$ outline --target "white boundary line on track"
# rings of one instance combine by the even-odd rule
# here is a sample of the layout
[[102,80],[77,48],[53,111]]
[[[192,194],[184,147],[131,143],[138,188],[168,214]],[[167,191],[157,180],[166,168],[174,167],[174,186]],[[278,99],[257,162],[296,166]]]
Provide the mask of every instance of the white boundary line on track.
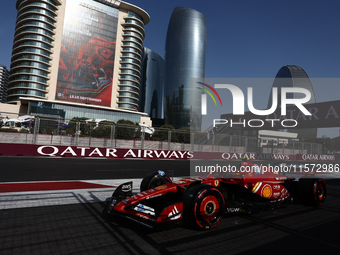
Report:
[[[111,188],[78,189],[62,190],[26,191],[28,192],[8,192],[0,193],[0,210],[6,209],[25,208],[29,207],[50,206],[72,204],[84,203],[103,202],[110,198],[116,187],[125,182],[133,181],[133,192],[137,193],[139,190],[140,183],[142,179],[113,179],[109,180],[76,180],[58,181],[61,182],[67,182],[78,181],[103,185],[116,186]],[[24,182],[27,183],[45,183],[43,182]],[[23,181],[18,183],[24,183]]]
[[[133,193],[138,193],[140,190],[140,185],[142,178],[132,179],[114,179],[92,180],[75,180],[59,181],[62,182],[68,182],[77,181],[112,186],[115,187],[109,188],[78,189],[62,190],[27,191],[23,192],[6,192],[0,193],[0,210],[9,209],[26,208],[31,207],[50,206],[85,203],[104,202],[109,199],[116,188],[121,184],[131,181],[133,182]],[[17,182],[20,183],[45,183],[43,182]],[[174,180],[179,179],[183,177],[175,177]]]

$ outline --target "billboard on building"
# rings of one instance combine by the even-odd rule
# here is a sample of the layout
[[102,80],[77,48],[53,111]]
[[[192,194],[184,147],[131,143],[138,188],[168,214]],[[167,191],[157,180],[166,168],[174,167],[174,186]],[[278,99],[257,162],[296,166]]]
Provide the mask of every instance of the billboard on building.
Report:
[[119,10],[94,1],[86,0],[67,0],[66,7],[61,49],[56,94],[56,100],[106,106],[110,106],[111,102],[112,81],[113,73],[118,17]]

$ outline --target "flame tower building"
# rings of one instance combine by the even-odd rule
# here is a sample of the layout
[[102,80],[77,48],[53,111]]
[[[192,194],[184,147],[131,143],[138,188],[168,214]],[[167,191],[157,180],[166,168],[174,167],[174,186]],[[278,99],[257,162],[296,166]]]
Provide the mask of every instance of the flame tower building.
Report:
[[[313,87],[308,75],[307,74],[304,69],[298,66],[292,65],[288,65],[282,67],[278,72],[273,83],[273,87],[277,87],[280,92],[282,87],[294,87],[305,88],[311,92],[311,99],[306,103],[308,104],[312,103],[316,103],[316,99]],[[304,139],[309,138],[315,138],[317,135],[317,128],[295,128],[290,131],[298,134],[298,138]],[[292,99],[302,97],[298,94],[293,94],[291,93],[287,96]],[[271,105],[271,101],[272,95],[270,95],[268,105],[268,109]],[[281,96],[279,93],[278,100],[280,100]]]
[[[191,102],[195,101],[199,102],[201,94],[190,88],[190,82],[191,78],[205,78],[206,46],[207,37],[206,32],[206,23],[205,16],[201,13],[193,9],[182,7],[176,7],[171,16],[167,32],[165,50],[165,122],[172,125],[176,128],[182,128],[193,127],[200,130],[201,121],[198,116],[200,111],[200,105],[192,105]],[[197,100],[192,100],[192,97],[197,97]]]

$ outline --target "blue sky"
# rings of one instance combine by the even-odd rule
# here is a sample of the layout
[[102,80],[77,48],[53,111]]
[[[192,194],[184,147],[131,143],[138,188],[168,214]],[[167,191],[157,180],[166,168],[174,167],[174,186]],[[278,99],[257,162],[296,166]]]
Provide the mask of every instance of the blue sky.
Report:
[[[163,56],[164,52],[166,32],[168,24],[173,8],[177,6],[182,6],[195,9],[205,14],[207,26],[207,48],[206,77],[210,78],[221,77],[235,77],[239,78],[250,77],[256,77],[265,78],[274,77],[279,69],[285,65],[298,65],[304,68],[310,77],[318,78],[339,77],[340,67],[340,35],[339,31],[340,23],[340,1],[318,0],[236,0],[232,1],[212,0],[208,1],[186,0],[129,0],[128,2],[140,7],[149,13],[151,21],[146,27],[146,37],[143,45]],[[0,12],[0,34],[1,38],[0,63],[9,67],[14,32],[16,12],[15,6],[16,0],[2,1]]]
[[157,0],[134,0],[129,2],[142,8],[150,14],[152,20],[146,27],[146,37],[144,45],[152,49],[162,56],[164,55],[165,40],[167,27],[173,8],[177,6],[182,6],[192,8],[205,14],[207,26],[207,48],[206,77],[235,77],[239,78],[250,77],[258,77],[265,78],[274,77],[280,68],[285,65],[298,65],[304,68],[310,77],[339,77],[340,67],[340,35],[339,31],[340,23],[340,1],[304,0],[246,0],[230,1],[212,0],[208,1],[180,0],[163,1]]
[[[146,37],[143,45],[163,56],[164,52],[167,27],[173,8],[177,6],[182,6],[192,8],[205,14],[207,27],[207,44],[206,77],[211,78],[222,78],[226,77],[241,78],[273,78],[283,65],[297,65],[302,67],[311,78],[339,78],[340,66],[340,14],[340,1],[320,0],[235,0],[231,1],[217,0],[204,1],[190,0],[129,0],[128,2],[144,9],[151,17],[150,23],[146,27]],[[0,15],[1,26],[0,31],[1,40],[0,63],[9,67],[16,16],[15,0],[6,0],[1,4]],[[334,88],[337,92],[340,98],[339,88]],[[315,96],[318,102],[318,95]]]

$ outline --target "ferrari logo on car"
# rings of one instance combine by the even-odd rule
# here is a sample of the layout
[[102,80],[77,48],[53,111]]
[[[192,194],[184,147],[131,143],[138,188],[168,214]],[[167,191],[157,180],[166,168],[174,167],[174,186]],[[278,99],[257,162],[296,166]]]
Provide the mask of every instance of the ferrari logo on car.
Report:
[[219,182],[220,181],[216,180],[215,179],[214,184],[216,187],[219,186]]

